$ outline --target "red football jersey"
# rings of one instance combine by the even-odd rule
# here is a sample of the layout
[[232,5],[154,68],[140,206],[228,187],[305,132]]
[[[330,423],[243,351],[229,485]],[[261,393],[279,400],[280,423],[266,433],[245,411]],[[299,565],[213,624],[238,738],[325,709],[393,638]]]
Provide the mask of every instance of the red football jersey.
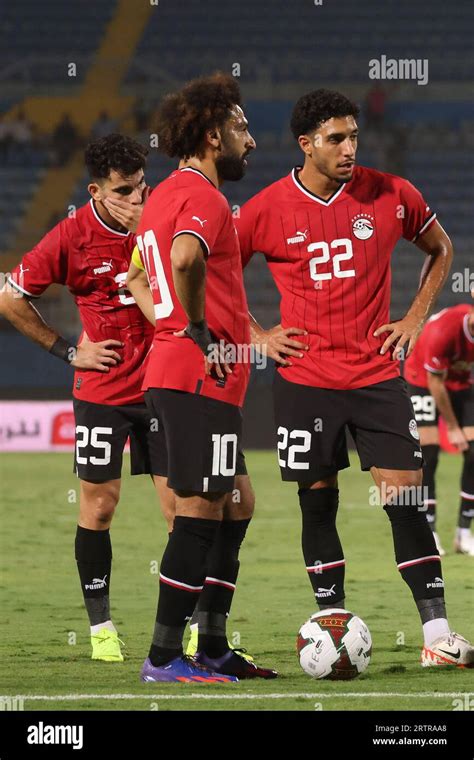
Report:
[[92,342],[115,339],[124,343],[123,348],[116,348],[123,361],[105,373],[92,370],[76,370],[73,395],[79,399],[101,404],[120,405],[143,401],[142,385],[144,374],[144,362],[152,341],[153,328],[144,317],[125,285],[130,259],[135,243],[135,234],[118,231],[108,226],[99,216],[92,200],[77,210],[75,216],[61,221],[29,252],[23,256],[21,262],[12,272],[11,284],[27,295],[37,299],[53,282],[66,285],[74,297],[80,313],[83,329]]
[[447,372],[445,384],[448,389],[454,391],[470,388],[470,377],[471,369],[474,365],[474,337],[471,333],[468,326],[469,316],[473,309],[472,305],[466,304],[460,304],[453,307],[447,308],[433,315],[427,322],[418,340],[412,353],[405,362],[404,375],[408,382],[421,387],[427,388],[427,372],[438,374]]
[[[225,198],[205,175],[195,168],[187,167],[175,171],[156,188],[147,203],[137,232],[137,241],[142,261],[148,277],[155,305],[156,330],[147,368],[144,388],[165,388],[197,393],[239,406],[243,404],[250,371],[245,352],[250,343],[248,310],[244,289],[239,245],[231,211]],[[191,339],[175,337],[173,333],[186,327],[188,320],[174,289],[170,255],[173,239],[182,233],[191,233],[201,240],[207,258],[205,315],[210,330],[217,339],[236,347],[232,367],[233,373],[227,376],[224,384],[205,374],[203,353]]]
[[399,375],[399,362],[392,360],[390,352],[381,356],[379,351],[387,335],[376,338],[372,335],[376,328],[389,321],[391,276],[390,261],[392,251],[400,237],[414,241],[434,224],[435,218],[419,191],[404,179],[357,165],[350,183],[344,184],[326,201],[306,189],[299,180],[299,168],[260,192],[244,205],[236,222],[244,267],[254,252],[263,252],[281,296],[281,322],[284,328],[294,326],[308,331],[307,341],[310,347],[302,359],[293,358],[293,366],[278,369],[285,380],[310,386],[338,389],[352,389],[381,382]]

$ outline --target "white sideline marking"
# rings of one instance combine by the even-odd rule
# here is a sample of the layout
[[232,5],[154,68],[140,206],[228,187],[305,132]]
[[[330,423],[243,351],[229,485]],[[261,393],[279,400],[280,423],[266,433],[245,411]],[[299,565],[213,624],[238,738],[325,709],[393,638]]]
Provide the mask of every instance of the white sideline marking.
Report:
[[[216,700],[272,699],[297,698],[345,698],[350,697],[373,698],[451,698],[469,696],[474,692],[433,692],[411,693],[387,692],[351,692],[323,693],[315,692],[313,693],[280,693],[258,694],[251,693],[243,694],[210,694],[196,693],[177,695],[146,693],[148,694],[77,694],[55,695],[14,695],[18,698],[34,701],[62,701],[97,700],[105,699],[110,700],[159,699],[166,700],[188,700],[193,699]],[[4,696],[0,695],[0,699],[4,699],[11,695]]]

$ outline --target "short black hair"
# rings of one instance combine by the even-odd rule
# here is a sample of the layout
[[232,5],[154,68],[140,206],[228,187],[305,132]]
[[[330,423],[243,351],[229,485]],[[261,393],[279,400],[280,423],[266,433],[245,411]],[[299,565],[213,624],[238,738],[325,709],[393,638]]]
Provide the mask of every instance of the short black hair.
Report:
[[242,106],[242,100],[239,86],[235,78],[223,72],[217,72],[212,75],[195,79],[189,82],[180,90],[166,96],[159,109],[157,129],[159,140],[159,147],[166,155],[183,159],[196,155],[202,157],[205,137],[207,131],[214,128],[222,128],[229,117],[233,105]]
[[112,133],[96,140],[87,145],[85,152],[85,163],[91,178],[96,179],[108,178],[112,170],[117,171],[122,177],[128,177],[145,167],[148,149],[130,137],[116,133]]
[[297,102],[293,110],[291,121],[291,130],[296,140],[300,135],[305,135],[315,130],[324,122],[333,117],[337,118],[348,116],[358,117],[360,112],[359,107],[339,92],[321,88],[302,96]]

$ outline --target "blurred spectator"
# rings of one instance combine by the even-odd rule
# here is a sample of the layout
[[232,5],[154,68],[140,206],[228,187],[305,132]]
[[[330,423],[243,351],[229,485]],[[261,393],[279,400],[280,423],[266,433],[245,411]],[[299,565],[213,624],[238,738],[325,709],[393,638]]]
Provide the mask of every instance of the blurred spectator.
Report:
[[405,176],[407,170],[406,163],[407,152],[409,143],[408,138],[408,128],[402,124],[394,124],[390,130],[391,138],[387,158],[387,171],[400,176]]
[[92,127],[91,131],[91,135],[92,139],[98,139],[117,131],[117,121],[113,119],[109,116],[108,112],[104,110],[100,113],[98,118]]
[[31,123],[27,118],[23,110],[19,109],[15,118],[11,119],[7,121],[4,116],[0,116],[0,161],[4,164],[10,162],[12,156],[22,161],[28,159],[33,138],[33,127]]
[[12,139],[15,144],[19,146],[26,146],[32,143],[33,135],[33,128],[31,122],[27,119],[24,110],[18,110],[16,118],[15,118],[9,122],[9,128]]
[[151,114],[150,109],[147,105],[144,100],[140,98],[135,103],[133,111],[133,116],[135,123],[135,129],[137,133],[143,132],[148,129]]
[[365,106],[366,128],[369,129],[377,129],[384,125],[387,95],[385,91],[381,85],[377,83],[373,87],[368,93],[366,99]]
[[79,136],[76,128],[69,115],[65,113],[53,132],[52,138],[52,142],[56,157],[56,162],[57,166],[63,166],[69,159],[79,143]]

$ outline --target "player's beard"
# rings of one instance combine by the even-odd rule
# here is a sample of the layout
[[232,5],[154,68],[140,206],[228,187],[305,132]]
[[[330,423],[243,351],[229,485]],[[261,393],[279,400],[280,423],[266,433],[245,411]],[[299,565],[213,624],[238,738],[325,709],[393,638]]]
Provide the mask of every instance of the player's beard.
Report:
[[318,171],[330,180],[337,183],[342,184],[348,183],[352,180],[353,174],[354,164],[351,172],[344,176],[339,175],[333,170],[331,170],[329,162],[323,162],[319,164],[316,162],[316,167]]
[[345,183],[347,183],[351,181],[353,176],[354,164],[352,166],[352,170],[346,174],[342,175],[337,175],[333,174],[332,176],[328,174],[329,177],[336,182],[344,184]]
[[221,153],[217,158],[215,163],[217,172],[219,177],[222,181],[238,181],[243,178],[246,168],[244,161],[247,154],[240,155],[228,148],[228,147],[223,140]]

